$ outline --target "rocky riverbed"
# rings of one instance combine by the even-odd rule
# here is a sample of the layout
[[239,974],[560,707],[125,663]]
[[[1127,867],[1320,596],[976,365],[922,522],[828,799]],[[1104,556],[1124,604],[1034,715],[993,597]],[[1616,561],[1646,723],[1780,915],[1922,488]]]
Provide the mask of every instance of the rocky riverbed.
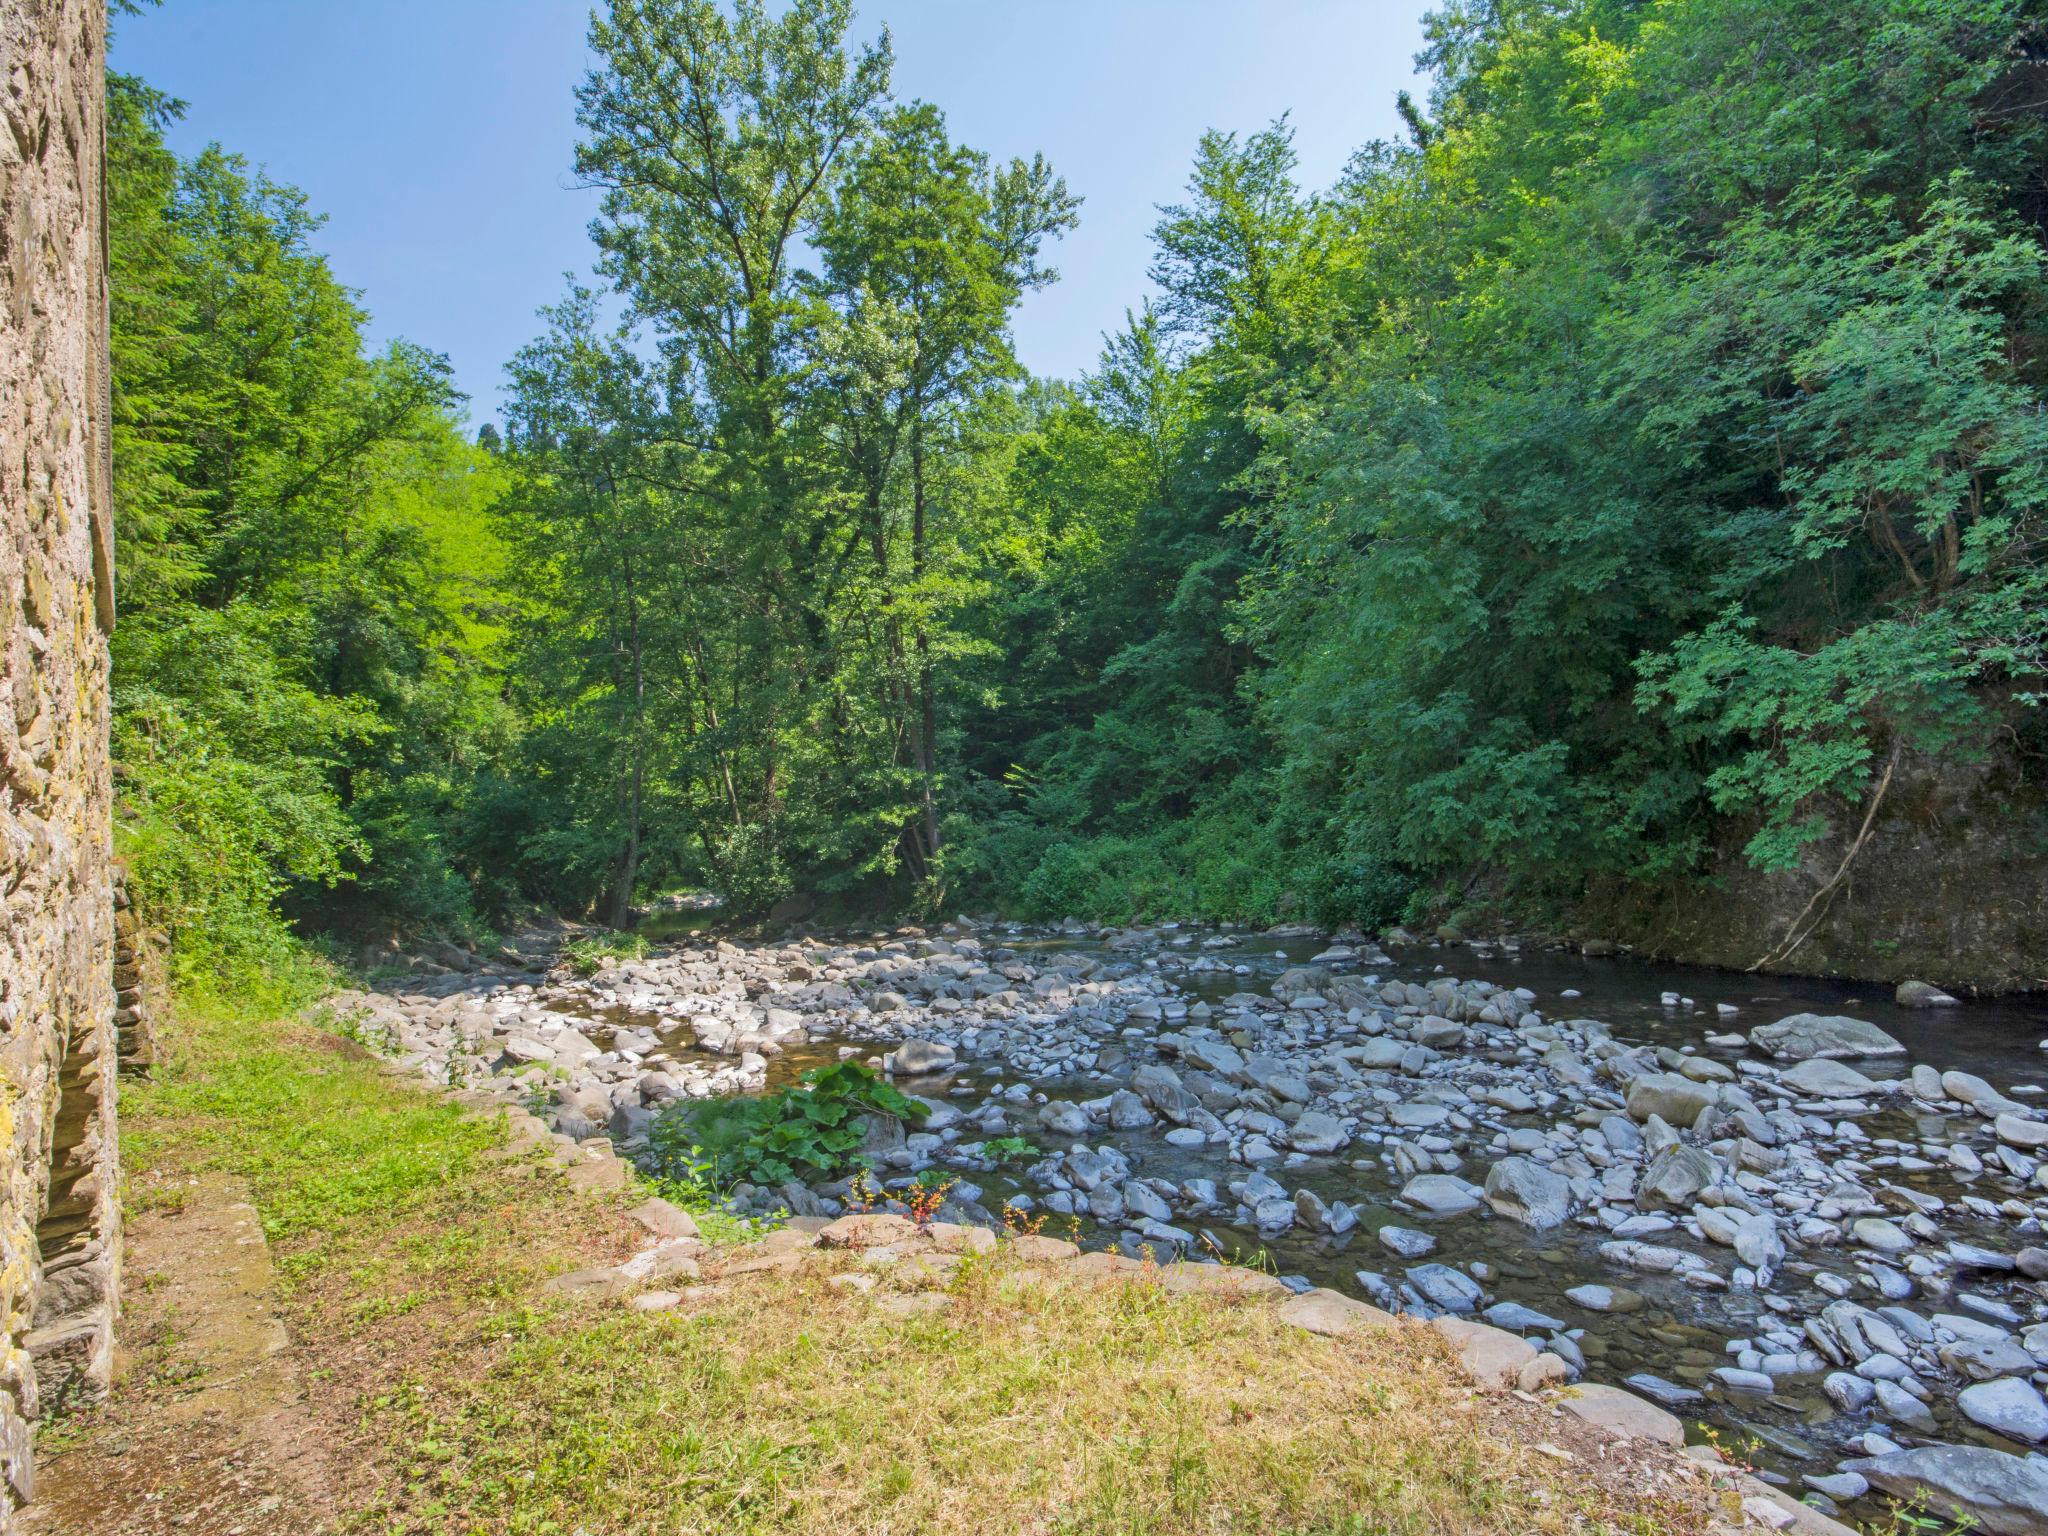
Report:
[[[605,1136],[630,1156],[656,1116],[679,1101],[758,1091],[846,1055],[873,1062],[933,1106],[921,1127],[877,1126],[869,1145],[881,1178],[898,1186],[934,1166],[957,1176],[944,1216],[986,1224],[1009,1217],[1094,1247],[1194,1258],[1266,1256],[1298,1289],[1324,1284],[1403,1313],[1470,1315],[1523,1336],[1543,1353],[1531,1381],[1619,1384],[1665,1405],[1793,1491],[1854,1520],[1883,1515],[1882,1492],[1956,1502],[1990,1532],[2048,1532],[2048,1401],[2048,1234],[2048,1107],[2036,1084],[2048,1014],[2008,1003],[1996,1019],[1913,994],[1864,1004],[1820,983],[1775,998],[1745,978],[1648,972],[1622,961],[1554,960],[1514,945],[1391,944],[1298,931],[1043,931],[951,924],[945,930],[748,945],[692,940],[592,975],[444,952],[445,974],[405,977],[342,1005],[352,1028],[436,1081],[522,1099],[569,1142]],[[850,1192],[833,1185],[737,1191],[742,1206],[836,1216]],[[999,1162],[1003,1138],[1023,1138],[1034,1152]]]

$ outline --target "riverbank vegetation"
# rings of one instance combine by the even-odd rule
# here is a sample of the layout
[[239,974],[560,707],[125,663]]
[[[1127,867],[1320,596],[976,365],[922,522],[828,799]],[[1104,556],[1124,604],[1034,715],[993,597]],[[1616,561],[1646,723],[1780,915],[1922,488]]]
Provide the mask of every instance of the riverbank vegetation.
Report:
[[1593,883],[1697,880],[1722,850],[1782,870],[1863,814],[1907,760],[2040,762],[2048,494],[2046,33],[2018,0],[1607,0],[1443,6],[1428,23],[1429,94],[1326,189],[1299,185],[1287,125],[1207,135],[1155,234],[1154,287],[1082,380],[1026,378],[1008,328],[1083,209],[1042,159],[999,163],[954,139],[940,107],[892,94],[888,39],[859,37],[844,1],[615,0],[595,20],[573,163],[603,195],[591,284],[564,294],[511,366],[507,419],[467,434],[442,361],[410,345],[367,353],[358,303],[321,261],[308,202],[217,150],[180,165],[161,146],[162,100],[134,81],[114,88],[116,470],[124,556],[116,731],[133,879],[195,980],[264,974],[289,991],[296,932],[382,942],[404,932],[476,933],[527,901],[623,922],[661,890],[708,886],[742,919],[793,896],[851,907],[1368,924],[1452,915],[1475,895],[1526,911],[1569,902]]

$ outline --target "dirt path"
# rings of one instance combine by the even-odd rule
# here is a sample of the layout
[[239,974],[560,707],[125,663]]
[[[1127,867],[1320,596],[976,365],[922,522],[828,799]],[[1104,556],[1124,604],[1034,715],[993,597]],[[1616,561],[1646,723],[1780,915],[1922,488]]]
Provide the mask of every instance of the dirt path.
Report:
[[334,1503],[323,1441],[306,1406],[298,1363],[275,1309],[272,1265],[256,1212],[239,1180],[211,1177],[179,1186],[176,1207],[142,1214],[129,1227],[121,1354],[114,1398],[92,1423],[90,1436],[68,1436],[62,1428],[45,1440],[35,1503],[23,1516],[21,1532],[44,1536],[317,1536],[329,1530]]

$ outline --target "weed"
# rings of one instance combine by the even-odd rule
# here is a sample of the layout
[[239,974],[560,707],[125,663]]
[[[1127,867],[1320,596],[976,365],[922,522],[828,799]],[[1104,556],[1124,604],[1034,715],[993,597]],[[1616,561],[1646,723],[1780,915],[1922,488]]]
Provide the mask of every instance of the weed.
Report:
[[919,1228],[927,1227],[935,1220],[949,1194],[959,1181],[956,1177],[941,1173],[937,1170],[925,1170],[907,1191],[910,1217]]
[[1032,1161],[1041,1155],[1041,1150],[1024,1138],[1012,1135],[990,1139],[982,1144],[981,1153],[992,1165],[999,1168],[1008,1164]]

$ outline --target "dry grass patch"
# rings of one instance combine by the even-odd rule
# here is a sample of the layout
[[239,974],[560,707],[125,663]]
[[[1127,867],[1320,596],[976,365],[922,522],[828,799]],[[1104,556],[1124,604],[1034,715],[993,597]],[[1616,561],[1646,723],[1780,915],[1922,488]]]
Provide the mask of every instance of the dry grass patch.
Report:
[[406,1531],[1015,1533],[1020,1532],[1498,1533],[1694,1529],[1699,1513],[1690,1500],[1646,1508],[1640,1487],[1589,1480],[1499,1434],[1456,1379],[1434,1334],[1409,1326],[1332,1342],[1281,1325],[1269,1303],[1167,1294],[1148,1284],[1051,1280],[999,1259],[963,1265],[946,1309],[896,1317],[890,1287],[865,1296],[828,1283],[854,1260],[819,1258],[795,1276],[748,1275],[709,1300],[655,1315],[620,1311],[576,1321],[528,1316],[487,1373],[461,1386],[420,1381],[394,1405],[386,1433],[442,1454],[374,1517]]

